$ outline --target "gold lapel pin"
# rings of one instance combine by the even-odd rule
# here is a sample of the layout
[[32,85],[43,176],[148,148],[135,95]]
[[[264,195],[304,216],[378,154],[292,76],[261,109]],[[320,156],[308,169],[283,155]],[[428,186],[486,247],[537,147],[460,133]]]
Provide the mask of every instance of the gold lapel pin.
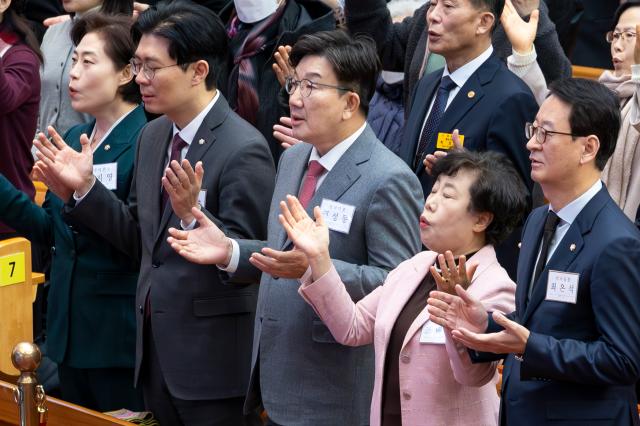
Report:
[[467,93],[467,97],[470,99],[474,98],[475,97],[475,93],[474,91],[470,91]]
[[104,146],[104,150],[106,151],[110,150],[110,145],[108,144]]
[[572,243],[569,248],[571,252],[575,251],[576,249],[576,244]]
[[519,250],[520,249],[522,245],[522,242],[519,242],[518,245]]
[[203,145],[205,142],[205,140],[203,139],[199,139],[198,143],[201,145]]

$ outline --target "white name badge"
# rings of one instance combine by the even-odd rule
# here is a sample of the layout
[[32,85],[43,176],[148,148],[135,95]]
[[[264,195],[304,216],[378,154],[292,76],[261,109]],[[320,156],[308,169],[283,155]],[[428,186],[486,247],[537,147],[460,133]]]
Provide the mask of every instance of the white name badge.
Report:
[[423,326],[420,337],[420,343],[425,344],[445,344],[445,335],[443,327],[428,320]]
[[206,189],[204,190],[200,190],[198,196],[198,202],[202,208],[206,208],[206,195],[207,191]]
[[579,284],[579,274],[550,270],[548,277],[546,297],[545,300],[576,304]]
[[94,164],[93,169],[93,173],[97,180],[99,180],[107,189],[112,190],[117,190],[117,162],[112,163],[98,164]]
[[349,205],[326,199],[323,199],[320,207],[325,222],[330,230],[348,234],[350,229],[355,209],[355,206]]

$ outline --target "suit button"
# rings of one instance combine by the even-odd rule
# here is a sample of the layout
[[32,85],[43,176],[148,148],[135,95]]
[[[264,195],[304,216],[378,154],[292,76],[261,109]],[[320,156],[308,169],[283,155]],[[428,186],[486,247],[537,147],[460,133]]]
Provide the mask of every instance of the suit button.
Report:
[[409,364],[411,360],[410,356],[407,354],[403,354],[401,357],[401,362],[405,364]]
[[52,246],[51,249],[51,254],[54,255],[55,255],[56,251],[56,247],[54,246]]
[[159,268],[159,265],[154,263],[153,265],[152,263],[152,268],[156,269]]
[[142,316],[143,313],[143,306],[141,305],[139,305],[139,311]]
[[402,391],[402,395],[405,400],[410,400],[411,398],[411,394],[408,392],[404,391],[403,393]]

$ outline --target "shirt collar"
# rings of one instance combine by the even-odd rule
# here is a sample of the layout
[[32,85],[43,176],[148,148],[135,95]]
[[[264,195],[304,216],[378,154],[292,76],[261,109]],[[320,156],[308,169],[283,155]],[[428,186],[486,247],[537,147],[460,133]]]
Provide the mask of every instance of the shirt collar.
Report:
[[[580,196],[568,204],[557,212],[558,217],[565,223],[571,225],[577,216],[591,199],[601,190],[602,186],[601,180],[597,180],[589,189]],[[549,210],[551,210],[551,206],[549,206]]]
[[191,144],[198,130],[202,124],[204,120],[207,115],[211,110],[217,101],[220,95],[220,91],[218,89],[215,96],[205,108],[190,122],[182,129],[178,129],[178,128],[174,122],[173,127],[173,137],[177,133],[179,133],[182,140],[189,145]]
[[462,87],[471,76],[493,53],[493,47],[491,44],[485,51],[475,58],[462,66],[456,70],[452,73],[448,72],[448,67],[444,66],[443,76],[449,76],[456,84],[458,88]]
[[315,160],[319,162],[325,169],[328,173],[332,169],[342,156],[353,144],[363,132],[365,130],[367,123],[365,122],[357,131],[335,146],[332,149],[322,156],[321,157],[315,147],[313,147],[308,162]]

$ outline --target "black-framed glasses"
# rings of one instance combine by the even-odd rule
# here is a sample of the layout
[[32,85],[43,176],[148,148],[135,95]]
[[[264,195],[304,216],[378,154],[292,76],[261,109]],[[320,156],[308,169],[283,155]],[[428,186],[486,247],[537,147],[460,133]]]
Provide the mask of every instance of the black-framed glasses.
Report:
[[141,71],[147,79],[152,80],[155,76],[156,72],[160,70],[172,67],[183,65],[184,64],[175,64],[159,67],[152,67],[145,63],[139,62],[132,58],[129,62],[131,66],[132,72],[136,77]]
[[556,134],[577,137],[581,136],[570,133],[554,131],[547,130],[540,126],[527,122],[525,125],[525,136],[528,140],[534,137],[539,144],[544,144],[546,140],[547,134]]
[[292,95],[299,86],[300,88],[300,92],[303,97],[309,97],[311,94],[314,88],[317,89],[321,87],[332,88],[338,90],[347,92],[352,91],[352,89],[339,86],[332,85],[314,82],[307,79],[297,80],[292,77],[287,77],[285,81],[285,89],[288,94]]
[[626,31],[619,31],[621,32],[614,31],[610,31],[606,33],[605,38],[608,43],[612,43],[616,42],[621,39],[625,42],[633,40],[637,36],[636,32],[628,30]]

